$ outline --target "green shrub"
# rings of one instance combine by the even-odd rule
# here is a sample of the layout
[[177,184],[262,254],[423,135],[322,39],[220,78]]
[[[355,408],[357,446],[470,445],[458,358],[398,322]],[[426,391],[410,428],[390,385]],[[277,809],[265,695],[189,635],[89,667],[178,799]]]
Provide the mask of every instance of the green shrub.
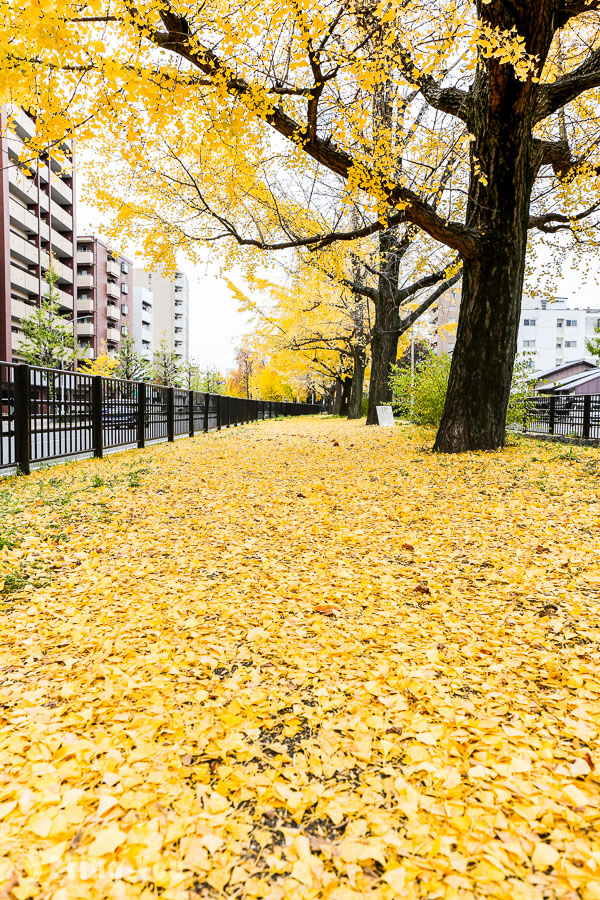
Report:
[[439,356],[432,350],[430,350],[415,364],[414,377],[410,367],[393,366],[390,382],[395,404],[400,415],[420,425],[437,425],[440,421],[445,401],[451,358],[446,354]]
[[[409,366],[393,366],[390,378],[390,384],[397,413],[419,425],[438,425],[441,419],[446,397],[451,358],[448,354],[437,355],[434,350],[430,350],[415,364],[414,377]],[[507,424],[514,424],[522,422],[525,408],[525,399],[533,394],[529,379],[531,372],[531,365],[527,359],[518,358],[515,365],[507,418]]]

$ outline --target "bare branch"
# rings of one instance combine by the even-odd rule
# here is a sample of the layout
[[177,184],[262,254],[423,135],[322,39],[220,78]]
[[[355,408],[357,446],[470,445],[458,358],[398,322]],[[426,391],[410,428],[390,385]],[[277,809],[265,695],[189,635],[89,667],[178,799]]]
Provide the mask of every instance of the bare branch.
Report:
[[441,285],[419,305],[416,309],[412,310],[409,314],[400,320],[398,333],[401,335],[428,309],[442,296],[462,278],[462,266],[453,277]]
[[535,121],[539,122],[551,115],[586,91],[600,86],[600,48],[591,52],[587,58],[579,67],[548,85],[544,85],[539,88],[536,102]]
[[570,19],[582,14],[592,11],[600,9],[600,0],[561,0],[557,11],[555,15],[555,21],[558,28],[564,27]]
[[535,217],[531,217],[529,221],[529,228],[536,228],[546,233],[556,233],[562,230],[568,230],[571,226],[573,222],[581,221],[600,209],[600,201],[598,201],[587,209],[574,216],[569,216],[557,213],[551,213]]
[[[166,32],[155,32],[150,36],[156,44],[185,58],[209,77],[223,82],[228,92],[234,96],[251,98],[254,92],[249,83],[229,70],[213,51],[205,48],[192,48],[189,38],[190,29],[186,20],[167,8],[161,9],[160,13]],[[459,252],[463,258],[470,258],[478,251],[481,239],[477,232],[462,223],[449,223],[416,193],[397,184],[393,184],[387,190],[387,201],[391,207],[402,207],[404,219],[412,222],[436,239]],[[338,147],[332,141],[319,138],[312,128],[306,128],[302,126],[277,105],[271,105],[266,113],[257,108],[257,113],[278,133],[302,149],[313,159],[332,172],[347,180],[352,170],[357,164],[350,154]],[[376,174],[367,170],[367,174],[372,177]]]

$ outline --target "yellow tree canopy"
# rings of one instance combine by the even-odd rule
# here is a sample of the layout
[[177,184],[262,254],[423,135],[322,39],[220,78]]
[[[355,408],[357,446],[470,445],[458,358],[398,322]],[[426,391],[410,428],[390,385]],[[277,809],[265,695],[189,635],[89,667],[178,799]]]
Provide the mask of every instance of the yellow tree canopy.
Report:
[[[598,0],[538,0],[555,18],[556,35],[542,63],[516,27],[506,28],[500,0],[270,0],[257,5],[219,0],[164,0],[132,6],[122,0],[1,0],[0,97],[33,110],[39,129],[31,151],[70,136],[104,154],[94,191],[98,201],[117,209],[114,226],[144,236],[147,254],[172,259],[174,250],[227,235],[245,246],[280,246],[384,227],[388,222],[407,220],[466,257],[476,252],[478,236],[465,221],[464,189],[469,177],[484,184],[490,175],[470,153],[469,88],[481,59],[513,69],[518,79],[539,81],[537,125],[541,177],[533,197],[532,224],[545,231],[590,224],[584,213],[600,199],[597,175],[600,158],[598,134]],[[350,227],[344,204],[361,209],[360,225]],[[110,151],[113,166],[107,166],[104,155]],[[519,0],[514,9],[532,8]]]

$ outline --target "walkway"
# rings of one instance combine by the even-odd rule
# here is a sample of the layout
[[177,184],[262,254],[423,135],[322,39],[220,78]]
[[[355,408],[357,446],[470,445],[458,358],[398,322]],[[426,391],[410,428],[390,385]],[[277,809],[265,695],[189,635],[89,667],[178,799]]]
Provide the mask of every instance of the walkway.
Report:
[[431,436],[328,419],[262,423],[107,458],[57,466],[2,484],[4,586],[1,603],[0,847],[0,884],[13,886],[13,897],[76,898],[390,898],[599,898],[600,567],[599,451],[522,443],[499,454],[436,458],[427,449]]

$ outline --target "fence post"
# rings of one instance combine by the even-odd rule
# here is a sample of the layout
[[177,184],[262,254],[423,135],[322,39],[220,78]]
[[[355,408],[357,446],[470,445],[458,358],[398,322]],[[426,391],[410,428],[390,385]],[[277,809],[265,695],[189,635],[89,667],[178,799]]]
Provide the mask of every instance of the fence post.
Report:
[[94,456],[98,458],[103,458],[103,393],[102,376],[97,375],[92,377],[92,427]]
[[189,415],[189,436],[193,437],[195,433],[194,412],[194,391],[190,389],[188,393]]
[[227,423],[226,427],[230,429],[231,421],[231,398],[228,396],[224,398],[226,401],[227,421]]
[[31,432],[30,415],[30,367],[26,364],[22,364],[15,367],[14,372],[14,426],[16,463],[23,474],[30,474],[30,456],[31,452],[30,443]]
[[550,398],[549,409],[549,434],[554,434],[555,420],[556,396],[552,395]]
[[584,439],[588,439],[590,434],[591,406],[591,395],[587,394],[588,395],[584,395],[583,416],[583,431],[582,436]]
[[222,415],[221,396],[220,394],[217,394],[217,431],[221,431],[221,419]]
[[204,432],[208,432],[209,428],[209,414],[210,394],[205,392],[204,397],[204,407],[203,430]]
[[167,387],[167,439],[170,443],[174,441],[174,387]]
[[137,436],[137,442],[138,448],[145,448],[145,432],[146,410],[146,401],[147,391],[145,382],[138,382],[138,401]]

